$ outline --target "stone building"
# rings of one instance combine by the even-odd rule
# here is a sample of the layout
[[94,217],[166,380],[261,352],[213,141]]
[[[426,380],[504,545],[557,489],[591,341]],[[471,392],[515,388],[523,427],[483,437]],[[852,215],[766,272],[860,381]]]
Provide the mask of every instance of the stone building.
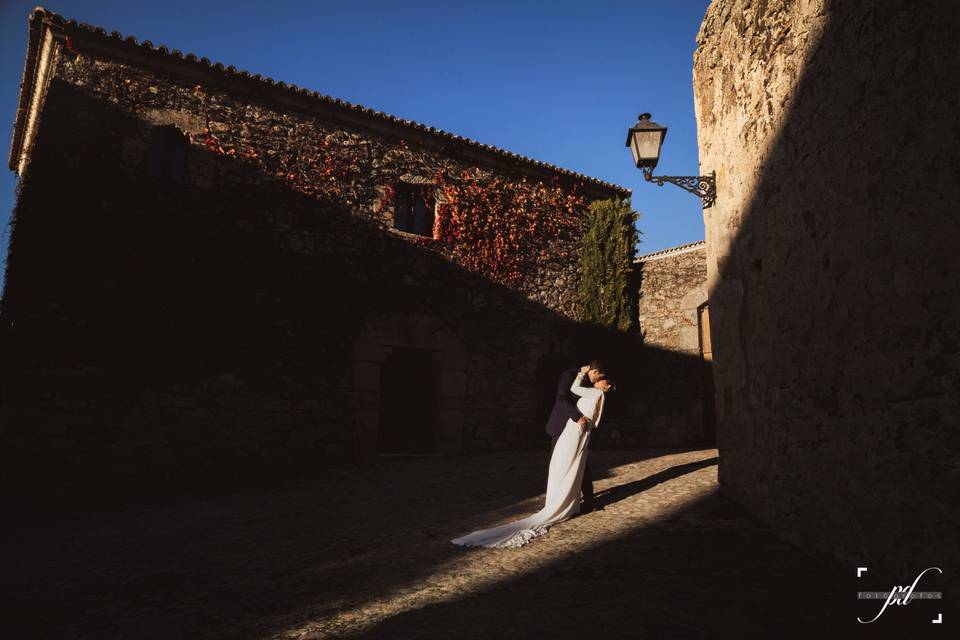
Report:
[[[795,543],[834,556],[851,575],[856,567],[869,567],[861,582],[869,589],[908,584],[924,569],[938,566],[943,574],[927,573],[918,587],[935,592],[948,579],[942,598],[955,598],[960,555],[960,428],[960,284],[956,245],[960,229],[953,189],[958,164],[958,13],[950,3],[862,2],[713,0],[698,37],[693,73],[702,175],[717,171],[717,205],[704,211],[716,398],[720,488]],[[937,609],[910,604],[934,617]]]
[[627,189],[396,117],[69,20],[38,7],[29,18],[29,43],[9,163],[20,177],[0,319],[0,402],[4,487],[15,494],[69,494],[105,486],[145,490],[284,474],[382,453],[455,453],[541,445],[546,439],[540,414],[550,405],[558,368],[589,355],[577,317],[578,248],[587,205],[597,199],[629,197]]
[[710,345],[709,314],[707,302],[705,241],[697,241],[642,255],[634,259],[631,286],[636,292],[639,333],[643,348],[635,354],[630,367],[633,377],[629,395],[621,411],[610,420],[608,429],[597,431],[591,439],[592,446],[668,447],[685,446],[715,446],[715,427],[713,415],[712,356]]

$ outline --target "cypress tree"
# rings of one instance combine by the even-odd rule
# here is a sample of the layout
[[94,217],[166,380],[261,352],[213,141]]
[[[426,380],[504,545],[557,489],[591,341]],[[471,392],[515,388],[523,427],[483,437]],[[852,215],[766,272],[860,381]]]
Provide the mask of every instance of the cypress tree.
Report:
[[637,328],[634,310],[636,294],[631,285],[633,265],[640,233],[636,227],[638,213],[631,208],[627,200],[608,199],[592,203],[588,214],[587,229],[581,241],[581,275],[579,291],[580,320],[623,331],[631,331]]

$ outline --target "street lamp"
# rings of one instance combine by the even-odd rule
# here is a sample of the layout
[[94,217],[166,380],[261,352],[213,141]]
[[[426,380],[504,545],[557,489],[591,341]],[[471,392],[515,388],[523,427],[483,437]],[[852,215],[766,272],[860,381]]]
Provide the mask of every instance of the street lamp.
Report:
[[663,186],[664,182],[670,182],[702,198],[704,210],[715,204],[716,193],[715,170],[708,176],[655,176],[651,174],[658,163],[662,144],[668,129],[652,121],[650,113],[644,113],[639,116],[638,122],[629,129],[625,146],[630,147],[636,166],[643,171],[645,180]]

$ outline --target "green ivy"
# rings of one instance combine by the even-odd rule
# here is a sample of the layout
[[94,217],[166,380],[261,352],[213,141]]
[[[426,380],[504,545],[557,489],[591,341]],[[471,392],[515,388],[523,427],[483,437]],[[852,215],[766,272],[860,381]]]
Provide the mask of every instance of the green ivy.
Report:
[[592,202],[588,216],[587,230],[582,239],[581,248],[579,300],[581,320],[622,331],[632,331],[638,329],[634,303],[637,293],[633,290],[631,274],[640,232],[636,226],[639,214],[631,208],[627,200],[608,199]]

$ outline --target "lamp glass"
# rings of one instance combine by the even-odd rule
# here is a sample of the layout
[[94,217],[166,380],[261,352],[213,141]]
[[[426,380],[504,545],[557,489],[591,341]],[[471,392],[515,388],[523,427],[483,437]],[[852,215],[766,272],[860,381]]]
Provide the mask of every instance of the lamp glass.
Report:
[[638,168],[645,167],[655,167],[658,162],[665,129],[633,129],[631,140],[631,149],[635,163]]

